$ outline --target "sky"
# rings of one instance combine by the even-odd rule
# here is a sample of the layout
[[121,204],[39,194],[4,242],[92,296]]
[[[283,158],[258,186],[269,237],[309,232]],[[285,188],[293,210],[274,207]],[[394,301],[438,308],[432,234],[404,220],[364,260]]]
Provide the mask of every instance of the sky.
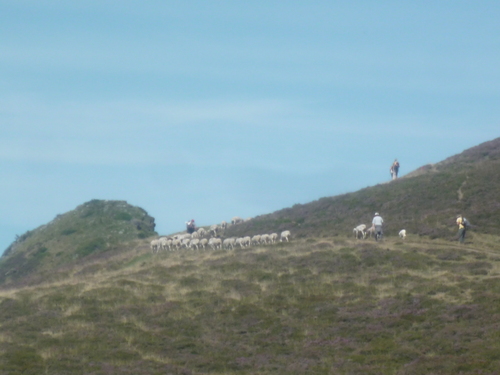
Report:
[[0,254],[17,237],[92,199],[124,200],[147,211],[155,220],[158,233],[164,235],[183,230],[185,221],[194,218],[199,226],[229,221],[234,216],[253,217],[389,181],[389,167],[396,157],[401,163],[400,176],[500,136],[500,1],[334,1],[256,0],[250,1],[88,0],[84,1],[2,0],[0,10]]

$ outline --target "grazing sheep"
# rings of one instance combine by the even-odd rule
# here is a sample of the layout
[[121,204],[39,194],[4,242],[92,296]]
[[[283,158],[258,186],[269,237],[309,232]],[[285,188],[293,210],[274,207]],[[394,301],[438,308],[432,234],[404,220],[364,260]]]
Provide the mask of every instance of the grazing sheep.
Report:
[[168,237],[162,237],[161,240],[162,249],[166,250],[170,250],[171,245],[172,241],[172,239]]
[[210,230],[210,234],[215,237],[216,235],[217,237],[217,233],[220,228],[219,227],[217,224],[213,224],[215,225],[211,225]]
[[399,237],[403,239],[404,240],[406,236],[406,231],[407,230],[403,229],[399,232]]
[[222,240],[219,238],[217,238],[213,237],[212,239],[211,237],[208,243],[210,247],[214,250],[218,248],[221,249],[222,247]]
[[261,236],[261,240],[260,238],[261,244],[268,244],[266,243],[270,242],[270,236],[268,234],[264,234],[262,235]]
[[159,250],[167,250],[169,246],[168,245],[168,238],[166,237],[162,237],[158,240],[159,246]]
[[365,233],[365,238],[366,236],[371,237],[375,235],[375,228],[373,226],[368,229],[367,229]]
[[193,232],[191,235],[191,238],[195,239],[200,238],[200,233],[196,231],[197,232]]
[[153,253],[154,253],[158,252],[160,245],[160,241],[157,239],[155,239],[151,241],[150,246],[151,249]]
[[251,238],[250,236],[247,236],[243,237],[242,241],[243,245],[247,247],[251,246]]
[[271,233],[269,236],[269,238],[272,244],[273,242],[273,244],[277,241],[278,237],[278,234],[276,233]]
[[182,244],[180,239],[174,239],[172,242],[172,247],[176,247],[174,248],[177,250],[180,248]]
[[196,248],[198,251],[198,246],[200,242],[201,241],[197,238],[195,238],[191,240],[189,244],[189,248],[193,249],[193,247],[197,247]]
[[204,238],[200,240],[200,246],[204,249],[205,249],[208,242],[208,239]]
[[198,233],[200,237],[202,237],[206,235],[206,230],[203,228],[199,228],[197,232]]
[[169,251],[173,251],[172,250],[173,241],[172,238],[168,238],[167,241],[167,247]]
[[235,238],[228,238],[224,240],[223,243],[224,248],[229,249],[229,248],[234,249],[235,243]]
[[186,238],[191,238],[191,235],[187,233],[183,233],[185,234],[179,234],[174,236],[173,239],[175,240],[177,239],[181,241]]
[[242,248],[244,248],[246,245],[245,238],[241,237],[235,240],[235,246],[238,245]]
[[286,239],[287,242],[289,242],[289,238],[291,234],[290,231],[286,230],[281,233],[280,242],[283,242],[283,239]]
[[365,239],[366,235],[365,228],[366,230],[366,226],[365,224],[361,224],[359,225],[353,229],[353,233],[357,239],[359,238],[359,234],[361,234],[363,239]]
[[256,245],[260,244],[261,236],[259,235],[254,235],[251,239],[251,243]]
[[227,228],[227,224],[228,225],[226,221],[222,221],[220,225],[220,228],[224,230]]
[[234,225],[244,222],[244,220],[240,217],[233,217],[231,221],[232,224]]
[[189,246],[191,239],[189,238],[185,238],[181,240],[181,249],[182,247],[189,248]]

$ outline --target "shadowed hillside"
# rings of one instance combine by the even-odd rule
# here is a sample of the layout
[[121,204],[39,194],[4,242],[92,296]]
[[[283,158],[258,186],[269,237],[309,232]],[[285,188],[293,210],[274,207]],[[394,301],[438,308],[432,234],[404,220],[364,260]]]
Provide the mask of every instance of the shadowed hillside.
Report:
[[456,232],[455,221],[457,213],[463,213],[473,225],[475,232],[496,234],[500,225],[500,137],[470,149],[436,164],[424,166],[413,172],[395,181],[366,188],[356,192],[333,197],[326,197],[310,203],[297,205],[266,215],[258,216],[250,221],[230,228],[226,235],[239,235],[245,233],[257,233],[289,229],[297,237],[320,236],[335,236],[351,232],[354,227],[362,223],[370,225],[375,212],[379,211],[385,221],[385,234],[396,236],[400,229],[406,228],[408,232],[438,238],[452,239]]
[[36,229],[19,236],[16,240],[4,253],[0,261],[0,283],[4,283],[9,280],[13,281],[32,276],[38,272],[42,279],[44,272],[50,274],[56,267],[75,262],[89,255],[108,251],[131,239],[144,238],[154,235],[154,218],[150,217],[143,209],[129,205],[124,201],[114,201],[92,200],[63,215],[59,215],[51,222]]

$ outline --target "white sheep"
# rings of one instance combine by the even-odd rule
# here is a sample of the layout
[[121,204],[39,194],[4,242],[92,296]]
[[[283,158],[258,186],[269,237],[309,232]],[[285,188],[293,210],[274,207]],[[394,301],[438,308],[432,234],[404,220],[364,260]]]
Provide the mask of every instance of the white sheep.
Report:
[[215,225],[211,225],[210,230],[210,234],[215,237],[216,235],[217,237],[217,233],[220,228],[219,227],[217,224],[213,224]]
[[242,237],[235,239],[235,246],[238,245],[242,248],[246,247],[245,246],[245,242],[243,237]]
[[399,237],[403,239],[404,240],[406,236],[406,231],[407,230],[403,229],[399,232]]
[[226,221],[222,221],[220,225],[220,228],[224,230],[227,228],[227,224],[228,225]]
[[235,243],[235,238],[231,238],[233,237],[229,238],[226,238],[223,242],[223,244],[224,248],[229,249],[229,248],[234,249]]
[[204,249],[205,249],[208,242],[208,239],[204,238],[200,240],[200,246]]
[[269,238],[272,244],[273,242],[273,244],[277,241],[278,237],[278,234],[276,233],[271,233],[269,236]]
[[174,240],[170,237],[167,237],[165,243],[165,249],[171,250],[172,245],[173,241]]
[[367,229],[365,233],[365,239],[366,237],[366,236],[371,237],[375,235],[375,228],[373,226],[368,229]]
[[194,246],[198,251],[198,246],[200,242],[201,241],[197,238],[195,238],[191,240],[189,244],[189,248],[193,249]]
[[211,237],[208,243],[210,247],[214,250],[218,248],[221,249],[222,247],[222,240],[219,238]]
[[158,252],[160,245],[160,241],[157,239],[151,240],[150,247],[153,253]]
[[245,236],[242,241],[243,245],[247,247],[251,246],[251,237],[249,236]]
[[262,234],[260,240],[262,245],[263,244],[268,244],[266,243],[270,242],[270,236],[267,234]]
[[173,239],[172,244],[171,246],[177,250],[181,247],[182,244],[180,239]]
[[359,238],[359,234],[361,234],[363,239],[365,239],[366,235],[365,228],[366,230],[366,226],[365,224],[361,224],[359,225],[353,229],[353,233],[357,239]]
[[251,243],[256,245],[260,244],[261,236],[262,235],[254,235],[251,239]]
[[162,237],[158,240],[159,244],[159,249],[162,250],[167,250],[168,248],[168,238],[166,237]]
[[232,218],[231,223],[234,225],[244,222],[244,218],[243,220],[242,218],[237,216]]
[[283,242],[283,239],[286,239],[287,242],[289,242],[289,237],[291,236],[291,232],[288,230],[281,232],[280,242]]
[[197,232],[198,233],[200,237],[202,237],[206,235],[206,230],[203,228],[199,228]]
[[191,239],[189,238],[185,238],[181,240],[181,249],[182,247],[189,248],[189,246]]

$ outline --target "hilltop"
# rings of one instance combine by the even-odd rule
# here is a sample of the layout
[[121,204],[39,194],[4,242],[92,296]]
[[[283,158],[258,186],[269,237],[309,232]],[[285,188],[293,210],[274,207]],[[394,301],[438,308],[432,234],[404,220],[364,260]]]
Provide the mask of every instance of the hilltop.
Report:
[[82,258],[119,248],[123,244],[138,238],[146,238],[156,234],[154,219],[141,208],[132,206],[123,201],[92,200],[81,205],[69,212],[58,216],[52,221],[20,236],[5,251],[0,262],[0,284],[36,275],[43,279],[44,273],[49,274],[59,267],[77,262]]

